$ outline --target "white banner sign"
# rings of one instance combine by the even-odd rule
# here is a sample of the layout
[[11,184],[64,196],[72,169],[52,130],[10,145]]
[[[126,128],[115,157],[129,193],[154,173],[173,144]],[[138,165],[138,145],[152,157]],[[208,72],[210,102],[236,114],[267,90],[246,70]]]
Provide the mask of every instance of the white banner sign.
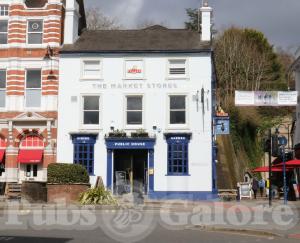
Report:
[[297,105],[297,101],[298,93],[297,91],[235,91],[235,105],[238,106],[295,106]]

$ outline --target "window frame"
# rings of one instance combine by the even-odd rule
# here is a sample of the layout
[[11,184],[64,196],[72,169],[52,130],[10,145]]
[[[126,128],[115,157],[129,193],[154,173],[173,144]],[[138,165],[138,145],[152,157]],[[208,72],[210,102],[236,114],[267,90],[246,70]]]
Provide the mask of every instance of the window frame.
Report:
[[0,22],[6,22],[7,24],[7,28],[6,32],[0,32],[0,34],[4,35],[3,34],[5,35],[6,33],[6,43],[2,43],[2,44],[0,42],[0,45],[6,45],[8,44],[8,28],[9,20],[8,19],[4,19],[0,18]]
[[[125,94],[124,99],[124,118],[125,128],[128,129],[135,129],[144,128],[145,124],[145,116],[144,118],[145,110],[145,95],[143,94]],[[142,110],[128,110],[127,107],[128,98],[130,98],[131,97],[138,97],[142,98]],[[134,112],[142,112],[142,120],[141,124],[128,124],[127,120],[128,116],[127,112],[129,111]]]
[[[7,4],[0,4],[0,17],[5,17],[9,16],[9,5]],[[2,10],[5,14],[6,11],[8,13],[3,15],[1,14]]]
[[[166,138],[167,146],[167,176],[190,176],[189,171],[189,149],[190,135],[188,134],[168,134]],[[177,167],[177,171],[180,167],[183,170],[180,172],[174,172],[174,167]],[[181,151],[178,150],[178,146],[182,147]],[[181,159],[181,165],[178,164]],[[176,166],[175,161],[177,161],[177,165]]]
[[[145,60],[142,58],[126,58],[125,60],[124,58],[123,71],[124,69],[123,74],[123,80],[145,80],[146,75]],[[142,64],[142,75],[138,77],[128,77],[127,74],[127,67],[126,69],[127,65],[127,62],[135,62],[134,61],[143,63]]]
[[[43,86],[42,82],[43,70],[40,68],[30,68],[25,70],[25,92],[24,101],[25,99],[24,105],[25,109],[40,109],[42,105],[42,92]],[[41,72],[40,81],[40,88],[27,88],[28,78],[28,74],[27,76],[28,71],[39,71]],[[27,106],[27,90],[40,90],[40,102],[39,106]]]
[[4,106],[0,106],[0,110],[2,110],[6,109],[6,102],[7,104],[6,99],[7,94],[6,96],[7,86],[7,69],[0,69],[0,72],[3,71],[5,72],[5,88],[1,88],[0,86],[0,91],[4,91]]
[[[77,135],[72,138],[73,146],[73,164],[79,164],[86,168],[89,175],[90,176],[94,176],[95,164],[95,150],[96,136],[91,136]],[[81,151],[81,153],[87,153],[86,158],[84,158],[84,155],[80,156],[82,157],[81,159],[79,155]],[[79,138],[90,138],[87,140],[88,139],[82,140],[81,143]],[[86,160],[86,165],[85,165],[84,161],[85,160]],[[82,148],[86,147],[86,149]],[[91,153],[91,149],[92,147],[92,151]],[[91,172],[90,170],[91,167]]]
[[[101,106],[102,102],[101,95],[99,94],[81,94],[80,111],[81,114],[80,125],[82,128],[83,129],[95,129],[99,130],[99,127],[100,129],[102,123],[101,118],[101,112],[102,108]],[[99,123],[97,124],[84,124],[84,101],[85,97],[98,97],[99,107],[98,113],[99,119]],[[95,110],[87,110],[90,111],[97,111]]]
[[[25,69],[25,83],[24,92],[25,90],[24,101],[25,101],[24,104],[25,109],[40,109],[42,106],[42,100],[43,82],[43,70],[40,68],[27,68],[29,69]],[[28,71],[39,71],[41,72],[41,76],[40,80],[41,86],[40,88],[27,88],[28,79],[26,78],[28,77],[27,74]],[[40,102],[39,106],[27,106],[27,90],[40,90]]]
[[[40,19],[27,19],[27,23],[26,36],[26,44],[31,45],[43,45],[44,43],[44,20],[39,18]],[[41,32],[30,32],[29,29],[29,22],[31,21],[41,21],[42,23],[42,28]],[[32,34],[41,34],[41,43],[29,43],[29,35]]]
[[[189,62],[188,58],[182,57],[176,57],[172,58],[169,58],[167,61],[167,68],[166,72],[167,74],[167,79],[188,79],[189,77]],[[179,60],[184,60],[185,62],[184,69],[185,67],[185,73],[184,75],[176,74],[170,74],[171,66],[171,62],[174,61],[181,61]]]
[[[167,95],[167,127],[170,129],[188,129],[189,123],[189,105],[188,107],[189,101],[189,97],[187,93],[171,93]],[[173,96],[184,96],[185,98],[185,122],[184,124],[176,123],[171,123],[171,97]]]
[[[102,80],[103,78],[103,59],[99,58],[84,58],[82,59],[81,60],[81,80]],[[99,63],[99,75],[93,75],[87,76],[89,75],[85,75],[85,62],[90,62],[94,61],[98,61]]]

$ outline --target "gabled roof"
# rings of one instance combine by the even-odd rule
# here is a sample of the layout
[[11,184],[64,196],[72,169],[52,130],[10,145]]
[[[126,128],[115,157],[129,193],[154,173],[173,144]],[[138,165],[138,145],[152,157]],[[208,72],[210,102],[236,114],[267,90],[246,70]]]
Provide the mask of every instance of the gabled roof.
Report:
[[128,52],[188,52],[211,51],[211,42],[200,42],[200,33],[184,29],[169,29],[159,25],[155,25],[145,29],[135,30],[100,30],[92,31],[88,30],[82,33],[79,39],[73,45],[64,45],[60,53],[105,53]]

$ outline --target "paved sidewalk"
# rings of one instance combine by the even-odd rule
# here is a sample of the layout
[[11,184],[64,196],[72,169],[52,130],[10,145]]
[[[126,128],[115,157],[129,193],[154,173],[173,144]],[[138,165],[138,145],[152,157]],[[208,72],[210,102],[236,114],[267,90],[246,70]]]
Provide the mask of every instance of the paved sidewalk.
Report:
[[[108,212],[113,213],[126,208],[142,210],[146,214],[155,214],[160,220],[163,218],[183,218],[187,221],[181,227],[210,231],[233,232],[255,234],[269,236],[277,236],[300,239],[300,201],[292,202],[288,202],[288,206],[291,211],[285,215],[282,207],[284,202],[280,200],[274,201],[270,208],[267,200],[247,200],[238,202],[234,201],[227,202],[213,201],[197,201],[193,202],[189,201],[153,201],[147,200],[143,205],[135,205],[131,202],[125,201],[121,202],[119,206],[94,206],[95,212]],[[70,208],[80,210],[83,206],[76,204],[69,205],[41,204],[33,204],[21,203],[18,201],[0,201],[0,212],[13,213],[23,215],[31,213],[37,210],[54,210],[52,209],[62,210]],[[279,220],[284,219],[284,223],[288,221],[287,215],[292,218],[291,224],[281,226]],[[202,219],[214,219],[208,222]],[[250,219],[247,221],[247,216]]]

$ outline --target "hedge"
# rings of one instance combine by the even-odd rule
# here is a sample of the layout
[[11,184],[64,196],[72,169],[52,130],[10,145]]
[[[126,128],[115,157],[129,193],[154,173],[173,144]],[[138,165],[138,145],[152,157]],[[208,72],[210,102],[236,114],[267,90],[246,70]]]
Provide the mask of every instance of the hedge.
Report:
[[47,171],[48,183],[63,184],[68,184],[85,183],[89,183],[89,176],[87,171],[82,165],[74,164],[57,163],[53,164],[50,164]]

